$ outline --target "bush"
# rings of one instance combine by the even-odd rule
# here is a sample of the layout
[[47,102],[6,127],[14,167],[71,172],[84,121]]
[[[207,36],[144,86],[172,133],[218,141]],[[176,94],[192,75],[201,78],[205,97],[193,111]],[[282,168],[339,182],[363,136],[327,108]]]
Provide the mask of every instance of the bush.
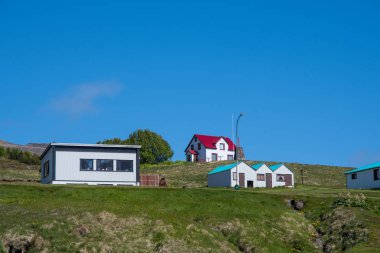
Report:
[[351,196],[350,192],[344,192],[346,193],[341,193],[340,192],[339,197],[334,203],[335,206],[344,206],[349,207],[347,206],[355,207],[359,207],[367,209],[368,208],[368,204],[367,204],[365,195],[361,193]]

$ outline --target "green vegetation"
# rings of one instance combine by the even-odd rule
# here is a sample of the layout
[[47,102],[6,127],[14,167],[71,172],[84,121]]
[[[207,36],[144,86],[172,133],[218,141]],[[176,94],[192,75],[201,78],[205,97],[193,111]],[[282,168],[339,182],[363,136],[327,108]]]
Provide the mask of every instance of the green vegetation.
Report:
[[23,151],[19,149],[15,148],[5,148],[1,146],[0,147],[0,157],[4,157],[9,159],[14,160],[30,165],[38,165],[39,163],[39,156],[28,151]]
[[38,182],[40,178],[39,167],[38,165],[29,165],[22,163],[18,161],[12,160],[9,159],[4,157],[0,157],[0,181],[7,182]]
[[108,144],[122,144],[127,145],[125,144],[136,145],[141,145],[141,150],[140,155],[142,164],[146,163],[147,164],[155,164],[164,162],[170,160],[173,155],[173,152],[168,142],[162,138],[159,134],[149,130],[143,130],[139,129],[129,135],[127,139],[123,140],[119,138],[107,139],[97,143]]
[[[223,161],[225,162],[207,163],[195,163],[179,162],[150,165],[145,164],[141,166],[142,168],[142,173],[156,173],[167,178],[166,179],[170,186],[177,187],[187,186],[188,187],[203,187],[207,186],[207,173],[215,167],[231,163],[231,162]],[[352,169],[351,168],[331,166],[315,165],[309,165],[293,163],[283,163],[292,170],[295,176],[295,180],[296,184],[301,184],[302,180],[301,175],[301,170],[303,175],[305,185],[312,185],[341,188],[345,186],[345,182],[344,171]],[[261,163],[264,161],[246,161],[249,165],[257,163]],[[264,162],[268,165],[272,165],[277,162]]]

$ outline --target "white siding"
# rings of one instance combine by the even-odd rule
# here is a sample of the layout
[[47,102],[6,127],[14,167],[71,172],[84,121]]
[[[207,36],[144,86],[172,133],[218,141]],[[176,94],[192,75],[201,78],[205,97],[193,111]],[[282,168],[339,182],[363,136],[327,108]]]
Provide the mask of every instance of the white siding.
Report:
[[282,166],[273,172],[272,179],[272,186],[275,187],[285,186],[285,182],[278,182],[277,179],[277,174],[291,174],[292,176],[292,186],[294,186],[294,174],[284,165],[282,165]]
[[[99,183],[107,183],[117,184],[126,183],[134,185],[136,184],[136,154],[134,153],[111,152],[81,151],[79,149],[74,151],[56,151],[56,162],[55,181],[52,183],[61,183],[59,182],[68,183],[82,182]],[[96,159],[126,160],[133,160],[133,172],[116,172],[116,161],[114,161],[114,171],[96,171]],[[80,159],[94,159],[94,171],[80,171]]]
[[[41,161],[41,183],[45,184],[50,183],[53,179],[53,152],[51,148],[45,155]],[[48,161],[49,163],[49,174],[45,179],[44,174],[44,163]]]
[[347,188],[371,189],[372,188],[380,188],[380,180],[374,180],[374,176],[373,174],[374,169],[368,169],[370,170],[366,170],[358,172],[357,173],[357,179],[352,180],[351,175],[353,174],[346,174],[347,182]]
[[[254,182],[254,186],[255,188],[256,180],[256,173],[253,168],[252,168],[243,162],[239,164],[236,172],[236,166],[232,169],[230,171],[231,177],[230,186],[233,187],[237,184],[239,184],[239,175],[240,173],[244,173],[245,174],[245,178],[244,187],[247,187],[247,181],[252,181]],[[234,173],[237,172],[237,181],[233,179],[233,173]]]
[[[256,169],[256,183],[255,187],[258,187],[263,188],[261,187],[266,187],[266,174],[268,173],[272,174],[272,172],[267,165],[263,164],[257,171]],[[264,181],[257,181],[257,174],[264,174]],[[272,180],[273,182],[273,177]]]
[[[218,160],[219,161],[229,160],[228,159],[228,155],[230,155],[234,156],[234,151],[229,151],[228,148],[229,148],[227,143],[222,137],[216,144],[216,149],[207,149],[206,152],[206,161],[212,161],[212,154],[215,153],[217,154]],[[225,150],[221,150],[220,148],[220,144],[223,143],[225,146]]]

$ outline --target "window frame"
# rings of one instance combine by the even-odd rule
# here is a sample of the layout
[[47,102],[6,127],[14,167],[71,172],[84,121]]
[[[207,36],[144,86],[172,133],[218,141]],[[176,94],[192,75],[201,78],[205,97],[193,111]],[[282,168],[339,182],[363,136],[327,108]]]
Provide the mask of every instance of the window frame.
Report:
[[[94,171],[94,159],[91,159],[81,158],[79,162],[80,164],[80,165],[79,168],[80,166],[80,171]],[[81,167],[82,163],[82,160],[91,160],[92,162],[92,169],[90,170],[82,169],[82,165]]]
[[380,169],[378,168],[377,168],[373,170],[373,177],[374,181],[376,181],[380,180]]
[[[119,172],[134,172],[134,161],[132,160],[116,160],[116,170],[114,171]],[[119,165],[119,162],[121,166],[121,162],[131,162],[132,168],[131,166],[131,170],[120,170],[118,169]]]
[[43,167],[43,174],[44,178],[45,178],[49,177],[50,173],[50,163],[48,159],[44,164]]
[[[218,154],[216,153],[211,153],[211,161],[218,161]],[[213,159],[213,158],[215,154],[216,160]]]
[[194,150],[194,144],[191,144],[190,149],[190,150]]
[[201,143],[198,143],[198,150],[201,150]]
[[[276,174],[276,181],[279,182],[285,182],[285,174]],[[284,178],[282,179],[284,180],[279,180],[280,177]]]
[[[110,172],[114,171],[114,160],[112,159],[96,159],[96,171],[105,172]],[[102,160],[112,161],[112,170],[102,170],[99,168],[99,164],[100,166]]]
[[[219,143],[219,149],[221,150],[225,150],[225,145],[226,147],[225,143]],[[222,149],[222,147],[223,147],[223,148]]]
[[351,176],[351,180],[356,180],[357,178],[357,173],[352,173]]
[[257,181],[265,181],[265,174],[257,174]]
[[[233,161],[234,160],[234,156],[232,155],[227,155],[227,160],[229,161]],[[232,157],[231,158],[231,159],[228,158]]]
[[236,181],[237,179],[237,172],[233,172],[232,178],[233,176],[233,181]]

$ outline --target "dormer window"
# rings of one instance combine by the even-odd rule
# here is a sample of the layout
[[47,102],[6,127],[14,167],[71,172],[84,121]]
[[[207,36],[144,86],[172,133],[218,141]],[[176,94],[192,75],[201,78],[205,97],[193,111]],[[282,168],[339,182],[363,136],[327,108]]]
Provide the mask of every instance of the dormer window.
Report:
[[220,143],[220,150],[225,150],[225,144],[224,143]]

